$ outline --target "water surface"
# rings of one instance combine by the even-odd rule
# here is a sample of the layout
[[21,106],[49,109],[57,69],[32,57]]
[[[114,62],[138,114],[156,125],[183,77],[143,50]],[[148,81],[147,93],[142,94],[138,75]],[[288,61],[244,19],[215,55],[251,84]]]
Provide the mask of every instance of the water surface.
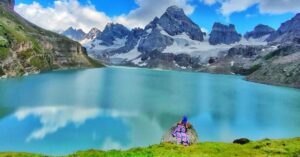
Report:
[[54,155],[61,155],[87,149],[125,149],[140,146],[146,146],[159,143],[162,135],[169,127],[180,119],[183,115],[187,115],[198,132],[201,141],[220,141],[229,142],[240,137],[246,137],[254,140],[265,138],[286,138],[300,136],[300,90],[289,88],[265,85],[244,81],[242,77],[238,76],[168,71],[163,71],[129,68],[111,68],[60,71],[40,74],[26,77],[0,80],[0,151],[21,151],[43,153]]

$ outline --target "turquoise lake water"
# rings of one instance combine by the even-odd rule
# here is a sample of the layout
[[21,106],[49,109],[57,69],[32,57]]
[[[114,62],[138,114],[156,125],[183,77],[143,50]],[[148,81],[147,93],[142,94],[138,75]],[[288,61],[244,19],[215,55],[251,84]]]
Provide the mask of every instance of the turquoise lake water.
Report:
[[111,68],[60,71],[47,73],[25,77],[0,80],[0,151],[15,151],[45,153],[51,155],[62,155],[81,150],[92,149],[126,149],[139,146],[146,146],[159,143],[164,132],[173,124],[180,120],[183,115],[187,115],[189,119],[196,129],[201,141],[217,141],[232,142],[235,138],[246,137],[254,140],[266,138],[286,138],[300,136],[300,90],[296,89],[259,84],[245,81],[240,76],[170,71],[163,71],[143,69],[110,67]]

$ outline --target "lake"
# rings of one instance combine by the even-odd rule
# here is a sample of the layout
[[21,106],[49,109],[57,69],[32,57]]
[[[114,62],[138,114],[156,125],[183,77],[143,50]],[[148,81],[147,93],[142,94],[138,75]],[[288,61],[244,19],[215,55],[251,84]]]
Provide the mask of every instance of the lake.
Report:
[[241,76],[171,71],[165,71],[131,68],[109,67],[107,68],[59,71],[18,78],[13,78],[0,80],[0,151],[22,151],[40,153],[45,153],[51,155],[62,155],[88,149],[126,149],[139,146],[146,146],[159,143],[164,132],[173,124],[180,120],[183,115],[187,115],[190,121],[194,126],[198,133],[201,141],[215,141],[232,142],[235,138],[246,137],[252,140],[267,138],[286,138],[300,136],[300,90],[296,89],[259,84],[245,81]]

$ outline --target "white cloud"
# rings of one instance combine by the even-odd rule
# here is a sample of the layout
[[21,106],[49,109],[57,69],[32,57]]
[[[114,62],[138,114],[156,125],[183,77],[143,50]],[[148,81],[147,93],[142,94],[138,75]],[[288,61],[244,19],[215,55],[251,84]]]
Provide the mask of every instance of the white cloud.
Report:
[[[33,140],[38,140],[42,139],[48,135],[54,133],[70,124],[74,124],[77,126],[84,124],[86,120],[92,119],[96,118],[100,116],[107,116],[113,118],[126,117],[128,118],[137,117],[137,113],[132,111],[130,112],[114,110],[103,110],[99,108],[95,107],[73,106],[42,106],[44,107],[28,108],[24,108],[20,109],[15,113],[15,117],[20,121],[24,120],[29,116],[34,116],[38,118],[41,124],[41,127],[35,130],[27,137],[26,141],[29,142]],[[93,138],[96,138],[96,135],[93,135]]]
[[80,125],[84,123],[86,120],[90,119],[95,118],[101,113],[99,109],[97,108],[87,108],[72,106],[74,107],[61,106],[55,107],[57,106],[49,106],[47,107],[39,107],[35,108],[21,109],[15,113],[15,115],[20,121],[31,115],[39,117],[42,125],[42,127],[32,132],[26,140],[28,142],[35,139],[36,140],[42,139],[47,135],[53,133],[54,133],[61,128],[63,128],[69,124],[71,123],[76,125]]
[[221,14],[225,16],[229,16],[233,13],[237,12],[241,12],[246,10],[250,7],[255,6],[253,5],[258,5],[259,12],[265,14],[276,14],[289,13],[293,13],[300,12],[300,1],[298,0],[199,0],[205,4],[210,5],[217,3],[221,4],[220,10]]
[[216,0],[200,0],[200,2],[202,2],[208,5],[212,5],[216,3],[218,1]]
[[76,28],[80,28],[87,32],[93,27],[96,27],[102,30],[108,22],[120,23],[130,28],[139,27],[143,27],[147,24],[156,16],[161,16],[168,6],[176,5],[184,9],[187,14],[191,14],[194,10],[194,6],[188,4],[188,0],[134,0],[138,6],[138,8],[131,10],[128,14],[124,14],[113,17],[109,17],[103,12],[96,10],[94,6],[89,1],[87,5],[83,5],[78,2],[78,0],[55,0],[53,6],[45,7],[41,6],[38,2],[34,2],[31,4],[20,4],[15,7],[16,11],[25,18],[41,27],[45,28],[49,30],[60,32],[66,29],[71,26]]
[[94,6],[90,5],[82,5],[76,0],[55,0],[53,7],[45,7],[41,6],[38,2],[34,2],[31,4],[20,4],[15,7],[16,12],[17,12],[25,18],[43,28],[50,30],[59,32],[64,30],[71,26],[76,28],[80,28],[87,32],[93,27],[97,27],[103,29],[107,23],[111,21],[109,17],[105,13],[97,11]]
[[241,0],[243,1],[239,0],[227,0],[223,2],[222,1],[222,5],[220,10],[223,15],[227,16],[235,12],[240,12],[245,10],[251,6],[257,3],[258,0]]

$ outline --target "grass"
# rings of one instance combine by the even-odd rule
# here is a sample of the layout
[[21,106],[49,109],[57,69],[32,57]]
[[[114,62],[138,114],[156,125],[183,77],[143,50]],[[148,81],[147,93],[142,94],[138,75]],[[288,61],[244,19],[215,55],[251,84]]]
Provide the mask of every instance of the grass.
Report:
[[[234,156],[249,157],[266,157],[270,156],[279,157],[283,156],[292,157],[300,157],[300,138],[290,139],[270,140],[268,139],[259,141],[251,142],[247,144],[243,145],[229,143],[215,142],[207,142],[201,143],[186,147],[184,146],[167,143],[157,144],[159,145],[154,145],[144,148],[136,148],[124,151],[116,150],[106,151],[96,150],[80,151],[65,157],[128,157],[132,156],[137,157],[200,157],[230,157]],[[12,153],[9,152],[5,153],[0,153],[0,157],[21,157],[32,156],[41,157],[46,155],[31,154],[29,153]]]

